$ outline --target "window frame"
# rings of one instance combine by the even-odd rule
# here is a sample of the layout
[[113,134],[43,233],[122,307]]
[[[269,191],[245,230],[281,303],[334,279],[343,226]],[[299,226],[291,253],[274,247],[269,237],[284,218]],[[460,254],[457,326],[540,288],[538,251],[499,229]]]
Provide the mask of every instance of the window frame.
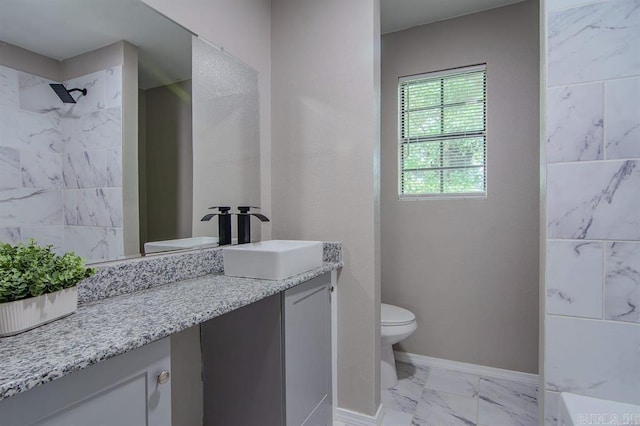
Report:
[[[398,78],[397,97],[397,167],[397,192],[399,201],[416,201],[440,199],[461,199],[472,198],[486,199],[488,192],[488,133],[487,118],[488,112],[487,65],[484,63],[474,65],[400,77]],[[484,71],[484,131],[481,132],[484,138],[484,164],[483,168],[484,176],[484,191],[447,193],[443,192],[433,193],[405,194],[402,192],[403,186],[403,147],[406,143],[403,143],[402,124],[403,107],[402,100],[402,87],[404,83],[424,79],[432,79],[445,76],[455,77],[455,76],[467,73],[477,72]],[[454,139],[453,137],[444,135],[441,140]],[[464,134],[456,135],[464,137]]]

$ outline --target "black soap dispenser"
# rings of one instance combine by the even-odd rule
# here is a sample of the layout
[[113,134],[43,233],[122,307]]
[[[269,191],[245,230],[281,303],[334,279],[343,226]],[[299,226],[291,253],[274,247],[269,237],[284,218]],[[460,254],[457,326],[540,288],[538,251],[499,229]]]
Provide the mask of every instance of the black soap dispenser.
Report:
[[218,245],[227,245],[231,244],[231,215],[229,212],[231,208],[229,207],[224,206],[220,207],[211,207],[208,209],[218,209],[219,213],[211,213],[204,216],[200,221],[208,221],[217,215],[219,216]]
[[257,213],[250,213],[250,209],[259,209],[259,207],[245,206],[238,206],[239,213],[237,213],[238,219],[237,223],[238,225],[238,244],[251,243],[250,222],[251,216],[255,216],[262,222],[269,222],[269,219],[265,216],[261,214]]

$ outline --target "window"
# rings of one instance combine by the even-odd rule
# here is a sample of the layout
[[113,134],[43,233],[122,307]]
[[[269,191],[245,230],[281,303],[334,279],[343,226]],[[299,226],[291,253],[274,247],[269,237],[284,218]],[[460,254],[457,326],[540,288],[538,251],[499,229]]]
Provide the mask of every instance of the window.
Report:
[[470,196],[486,195],[486,65],[476,66],[401,78],[399,84],[399,199],[417,199],[431,197]]

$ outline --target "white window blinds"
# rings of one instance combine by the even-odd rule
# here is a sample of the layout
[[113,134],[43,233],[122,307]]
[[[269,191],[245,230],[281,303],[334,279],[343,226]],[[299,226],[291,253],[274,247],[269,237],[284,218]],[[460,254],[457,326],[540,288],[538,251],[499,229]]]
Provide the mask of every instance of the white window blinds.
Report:
[[399,80],[399,195],[403,199],[439,196],[486,195],[486,66],[482,65],[403,78]]

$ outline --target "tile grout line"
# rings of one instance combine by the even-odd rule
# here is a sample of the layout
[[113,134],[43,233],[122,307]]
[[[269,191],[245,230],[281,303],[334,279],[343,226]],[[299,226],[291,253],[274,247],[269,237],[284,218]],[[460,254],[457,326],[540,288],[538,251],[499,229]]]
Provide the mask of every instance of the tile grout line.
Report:
[[418,402],[413,410],[409,426],[413,426],[417,411],[418,406],[422,400],[427,388],[426,387],[429,377],[431,373],[431,368],[426,368],[427,374],[423,384],[421,386],[422,389],[420,393],[420,398],[419,396]]
[[600,320],[606,320],[606,288],[607,266],[607,262],[608,250],[610,249],[610,245],[603,241],[602,244],[602,265],[601,288],[601,298],[602,296],[601,305],[601,311]]
[[422,400],[426,387],[426,382],[428,379],[428,374],[425,380],[425,382],[422,386],[422,391],[420,392],[420,396],[418,399],[417,403],[412,412],[411,415],[410,421],[408,426],[413,426],[418,406]]
[[477,383],[476,390],[477,388],[476,395],[476,423],[475,421],[476,426],[479,424],[479,417],[480,397],[480,380],[481,376],[476,376]]
[[[432,368],[427,368],[427,375],[424,382],[421,386],[420,393],[417,403],[412,412],[406,414],[410,414],[409,424],[412,425],[416,424],[422,426],[422,423],[414,423],[416,419],[418,405],[423,401],[425,393],[430,390],[427,385],[432,372]],[[475,403],[476,410],[475,415],[475,425],[478,426],[480,418],[479,414],[480,412],[480,405],[481,383],[483,379],[491,381],[492,379],[480,375],[470,374],[473,378],[473,382],[476,384]],[[461,397],[461,395],[444,391],[434,391],[439,393],[440,392],[452,396]],[[539,391],[539,386],[532,385],[532,387]],[[536,392],[536,400],[538,400],[538,395]],[[503,379],[510,382],[513,380]],[[455,370],[447,370],[449,371],[455,372]],[[444,370],[448,369],[441,369]]]

